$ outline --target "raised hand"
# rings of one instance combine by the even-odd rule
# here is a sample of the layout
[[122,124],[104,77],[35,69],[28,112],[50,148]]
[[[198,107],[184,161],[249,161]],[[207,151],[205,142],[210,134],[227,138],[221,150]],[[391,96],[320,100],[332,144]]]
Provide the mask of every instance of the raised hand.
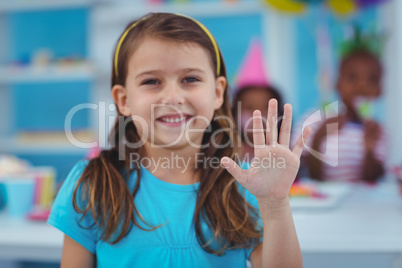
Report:
[[303,145],[307,140],[312,130],[308,127],[305,129],[294,146],[293,150],[289,149],[292,117],[292,107],[289,103],[284,106],[284,114],[278,141],[277,119],[278,115],[278,105],[276,99],[270,99],[268,107],[268,114],[267,119],[266,136],[264,133],[261,112],[257,110],[253,112],[253,126],[254,158],[249,169],[245,170],[238,166],[232,159],[225,157],[221,159],[221,163],[234,178],[258,199],[262,199],[275,202],[283,200],[288,197],[289,191],[298,171],[300,164],[300,157],[303,149]]

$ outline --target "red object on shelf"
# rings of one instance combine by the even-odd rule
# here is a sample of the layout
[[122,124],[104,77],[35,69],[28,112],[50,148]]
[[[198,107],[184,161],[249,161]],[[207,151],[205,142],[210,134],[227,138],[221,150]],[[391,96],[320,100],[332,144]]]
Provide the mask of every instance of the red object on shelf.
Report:
[[39,210],[31,212],[27,214],[27,219],[35,221],[47,221],[48,218],[50,214],[51,209],[46,209],[48,210]]

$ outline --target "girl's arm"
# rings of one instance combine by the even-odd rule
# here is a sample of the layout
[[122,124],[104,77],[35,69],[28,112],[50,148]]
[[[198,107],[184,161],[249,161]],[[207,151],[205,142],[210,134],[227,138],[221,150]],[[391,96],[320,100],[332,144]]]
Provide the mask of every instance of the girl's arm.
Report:
[[[322,161],[314,156],[310,153],[306,154],[308,155],[302,156],[302,157],[307,166],[309,175],[310,177],[319,181],[323,181],[322,174],[323,176],[322,171],[323,168]],[[326,136],[326,122],[324,122],[315,134],[312,141],[312,145],[311,149],[317,152],[322,153],[320,150],[320,146],[322,142]]]
[[[345,116],[339,116],[337,117],[333,117],[323,122],[317,131],[312,139],[312,143],[311,148],[314,151],[322,154],[321,147],[322,142],[324,142],[327,137],[331,135],[336,131],[339,132],[345,124],[346,120]],[[306,163],[309,173],[310,177],[319,181],[323,181],[323,169],[325,168],[325,164],[322,161],[322,159],[319,159],[315,156],[310,153],[303,157],[304,163]]]
[[250,261],[254,268],[267,267],[302,267],[302,256],[296,232],[288,199],[281,204],[278,204],[277,208],[271,207],[273,205],[265,204],[263,200],[259,200],[259,205],[264,228],[263,243],[256,247],[250,255]]
[[366,151],[363,162],[362,178],[362,182],[363,181],[371,183],[376,182],[384,175],[385,171],[383,163],[377,159],[376,158],[373,151]]
[[262,255],[262,243],[261,243],[251,252],[250,257],[250,261],[252,265],[253,268],[257,268],[261,267]]
[[381,133],[381,129],[378,123],[370,120],[365,123],[365,137],[364,141],[365,149],[365,154],[363,160],[362,181],[371,182],[376,182],[380,177],[384,175],[385,171],[383,163],[375,157],[375,149],[380,138]]
[[95,267],[95,255],[93,254],[81,245],[69,237],[70,236],[64,235],[64,242],[63,246],[61,264],[61,268],[91,268]]

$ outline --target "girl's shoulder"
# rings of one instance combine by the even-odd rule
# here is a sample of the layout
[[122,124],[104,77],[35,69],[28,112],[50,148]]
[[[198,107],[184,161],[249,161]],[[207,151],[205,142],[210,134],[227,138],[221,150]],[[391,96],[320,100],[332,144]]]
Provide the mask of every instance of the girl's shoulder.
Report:
[[[79,179],[83,173],[89,162],[89,160],[82,160],[75,164],[64,181],[53,203],[50,215],[47,222],[51,225],[60,230],[71,238],[76,241],[90,251],[90,252],[95,253],[96,242],[98,238],[97,229],[88,227],[94,226],[94,220],[90,214],[85,215],[85,217],[80,213],[78,213],[73,205],[73,194]],[[80,196],[78,195],[76,199],[80,207],[84,207],[82,205]]]
[[81,160],[76,163],[72,168],[68,177],[76,177],[74,176],[78,175],[80,176],[88,165],[90,161],[91,160],[84,159],[86,160]]
[[88,166],[89,160],[81,160],[75,164],[72,168],[67,176],[64,180],[61,186],[58,191],[54,204],[61,201],[62,200],[66,201],[66,199],[70,199],[79,179],[83,173],[86,167]]

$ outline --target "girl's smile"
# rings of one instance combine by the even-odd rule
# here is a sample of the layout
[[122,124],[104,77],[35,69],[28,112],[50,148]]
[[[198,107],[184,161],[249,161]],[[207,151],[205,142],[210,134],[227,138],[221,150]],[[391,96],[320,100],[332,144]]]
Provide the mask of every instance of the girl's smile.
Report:
[[180,127],[183,125],[187,124],[193,117],[192,115],[188,114],[180,113],[182,114],[168,114],[161,116],[156,119],[156,122],[168,127]]

